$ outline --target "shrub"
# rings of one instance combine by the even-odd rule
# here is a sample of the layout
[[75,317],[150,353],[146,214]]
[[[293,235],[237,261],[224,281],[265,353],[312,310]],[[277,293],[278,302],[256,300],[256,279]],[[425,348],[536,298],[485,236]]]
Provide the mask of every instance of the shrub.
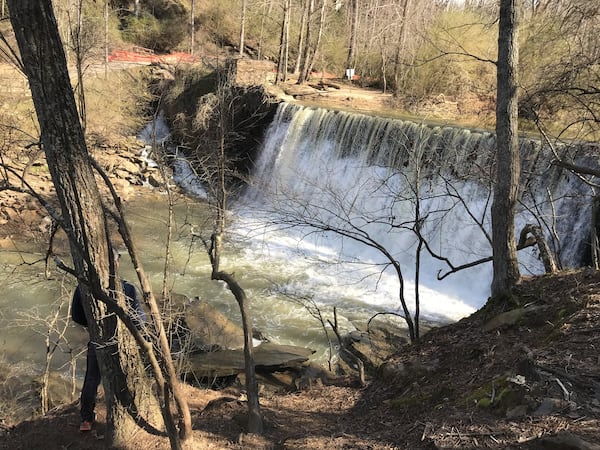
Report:
[[491,26],[488,22],[488,18],[477,15],[473,12],[450,10],[441,14],[429,30],[430,39],[420,48],[417,57],[417,66],[413,71],[409,86],[415,96],[425,96],[443,94],[447,96],[458,96],[467,92],[486,93],[494,91],[495,87],[496,66],[491,62],[496,60],[497,36],[496,26]]
[[139,17],[129,16],[122,20],[123,35],[124,39],[134,44],[160,52],[166,53],[175,49],[186,38],[186,28],[182,25],[180,20],[173,18],[160,20],[153,16],[148,14],[143,14]]

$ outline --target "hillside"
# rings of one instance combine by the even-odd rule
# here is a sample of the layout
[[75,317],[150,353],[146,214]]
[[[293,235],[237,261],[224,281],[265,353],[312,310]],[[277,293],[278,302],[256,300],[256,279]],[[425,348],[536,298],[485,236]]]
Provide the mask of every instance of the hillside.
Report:
[[[600,373],[597,348],[600,325],[600,274],[584,269],[577,272],[527,279],[517,288],[510,303],[491,305],[455,324],[433,330],[425,335],[421,347],[409,347],[385,363],[378,375],[362,388],[347,380],[329,385],[316,383],[293,392],[262,391],[261,402],[266,424],[265,434],[259,437],[244,434],[245,396],[238,386],[223,391],[203,390],[187,387],[198,449],[440,449],[600,449]],[[84,450],[101,449],[104,411],[100,409],[97,427],[90,435],[77,432],[78,409],[75,403],[54,409],[47,416],[2,429],[0,449],[75,448]],[[163,437],[138,435],[132,448],[168,449],[168,441]],[[501,315],[510,309],[514,313]]]

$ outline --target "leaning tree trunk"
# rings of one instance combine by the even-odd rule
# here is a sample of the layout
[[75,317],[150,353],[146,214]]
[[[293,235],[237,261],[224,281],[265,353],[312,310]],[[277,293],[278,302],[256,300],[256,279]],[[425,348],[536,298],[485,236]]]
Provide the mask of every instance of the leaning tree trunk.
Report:
[[63,226],[68,236],[75,269],[85,295],[84,308],[90,324],[89,329],[92,340],[99,344],[98,358],[102,372],[107,404],[107,428],[106,439],[109,446],[127,447],[142,421],[155,425],[162,425],[159,409],[136,345],[129,333],[121,332],[122,325],[107,310],[106,305],[96,299],[108,294],[115,283],[110,281],[114,271],[101,199],[90,162],[67,69],[66,59],[56,25],[51,0],[8,0],[10,17],[20,51],[24,69],[28,79],[40,127],[42,143],[48,165],[61,207]]
[[517,9],[516,0],[500,0],[500,12],[498,46],[496,126],[497,142],[496,175],[492,213],[493,269],[492,296],[506,295],[520,278],[516,249],[514,221],[520,171],[520,164],[518,144],[518,99],[517,90],[518,86],[517,73],[518,68]]

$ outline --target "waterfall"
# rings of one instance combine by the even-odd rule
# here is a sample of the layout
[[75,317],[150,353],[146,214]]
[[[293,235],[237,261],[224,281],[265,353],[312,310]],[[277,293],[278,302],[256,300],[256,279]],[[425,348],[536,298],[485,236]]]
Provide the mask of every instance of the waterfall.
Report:
[[[252,184],[239,204],[248,229],[257,236],[258,217],[265,228],[285,234],[285,242],[307,260],[306,269],[310,280],[293,285],[296,290],[308,289],[307,284],[326,284],[328,292],[319,291],[319,298],[343,302],[352,297],[350,286],[368,286],[370,301],[386,308],[398,308],[399,279],[390,266],[390,258],[400,262],[408,303],[414,298],[415,258],[418,240],[414,231],[417,205],[423,236],[432,251],[458,266],[490,256],[492,182],[494,169],[495,135],[487,131],[436,125],[282,103],[267,133],[252,176]],[[520,150],[522,157],[521,199],[516,222],[516,236],[526,223],[540,223],[554,249],[560,254],[563,267],[580,265],[588,229],[591,189],[574,176],[552,165],[553,153],[534,138],[522,138]],[[423,252],[420,267],[421,300],[432,318],[439,311],[459,305],[478,308],[487,300],[491,278],[491,263],[482,264],[450,275],[440,281],[437,276],[450,270],[446,263]],[[522,274],[538,274],[544,270],[534,247],[518,252]],[[562,146],[557,150],[571,158],[584,158],[582,147]]]

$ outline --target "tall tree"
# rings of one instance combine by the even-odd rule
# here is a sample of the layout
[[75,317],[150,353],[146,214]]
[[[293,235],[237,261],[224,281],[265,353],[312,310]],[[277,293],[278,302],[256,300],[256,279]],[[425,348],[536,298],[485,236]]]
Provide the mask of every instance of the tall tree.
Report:
[[[153,367],[157,368],[156,359],[151,346],[137,332],[127,333],[123,329],[136,330],[135,325],[125,311],[125,301],[113,261],[111,244],[103,205],[84,137],[67,68],[66,58],[58,31],[51,0],[9,0],[10,18],[21,55],[23,69],[28,79],[41,133],[41,141],[60,205],[62,225],[67,234],[76,274],[85,299],[83,303],[91,339],[97,344],[97,354],[102,373],[107,407],[107,426],[106,439],[109,446],[127,448],[136,432],[142,427],[160,430],[165,423],[173,448],[182,448],[169,414],[169,387],[158,376],[159,385],[165,394],[161,399],[165,421],[160,420],[161,411],[152,384],[146,374],[139,348],[144,349]],[[191,434],[183,430],[183,441],[191,444]],[[182,419],[189,423],[189,417]]]
[[519,183],[520,167],[518,140],[518,13],[517,0],[500,0],[497,75],[496,125],[497,147],[495,186],[492,208],[493,270],[492,297],[507,294],[520,278],[516,249],[514,222]]
[[402,0],[401,2],[399,15],[400,25],[396,28],[398,29],[394,65],[394,85],[395,95],[399,95],[400,86],[401,72],[402,60],[405,49],[406,32],[408,27],[407,24],[409,5],[409,0]]
[[246,16],[247,4],[247,0],[242,0],[242,5],[240,21],[240,27],[239,50],[239,56],[244,56],[245,40],[245,30]]
[[348,51],[346,64],[346,68],[354,68],[356,63],[356,53],[357,33],[359,14],[359,0],[351,0],[350,5],[348,11],[350,22],[349,34],[348,43]]
[[[208,201],[213,213],[213,226],[211,236],[199,235],[208,253],[212,269],[211,279],[224,282],[232,293],[239,306],[244,337],[244,354],[247,398],[248,402],[248,429],[250,433],[261,434],[263,430],[263,421],[260,409],[258,383],[256,375],[254,359],[252,323],[249,308],[249,300],[244,290],[237,280],[234,274],[224,271],[221,260],[227,228],[228,201],[236,179],[239,175],[235,169],[235,163],[232,150],[235,141],[242,138],[244,126],[234,119],[244,116],[239,109],[241,104],[247,105],[245,101],[241,101],[240,91],[235,89],[228,81],[219,79],[216,93],[204,96],[199,103],[196,117],[204,117],[207,121],[204,125],[197,121],[194,125],[199,138],[196,145],[196,153],[193,164],[209,191]],[[254,116],[257,120],[261,114],[257,109]],[[252,119],[246,115],[246,127]],[[205,132],[200,132],[203,127]]]
[[301,84],[307,81],[309,77],[312,58],[311,46],[312,28],[312,17],[314,12],[315,0],[307,0],[306,12],[307,18],[305,25],[305,31],[303,32],[304,40],[304,46],[301,53],[297,56],[301,60],[298,77],[298,84]]
[[296,61],[294,69],[294,74],[300,74],[301,65],[303,60],[303,55],[304,43],[305,35],[306,23],[308,19],[308,12],[309,4],[308,0],[302,0],[302,12],[300,25],[299,29],[297,50],[297,54]]
[[280,38],[279,53],[276,82],[283,81],[284,83],[287,79],[288,68],[289,40],[289,26],[290,20],[291,0],[283,0],[283,14]]
[[191,0],[190,11],[190,54],[194,56],[195,38],[195,0]]

